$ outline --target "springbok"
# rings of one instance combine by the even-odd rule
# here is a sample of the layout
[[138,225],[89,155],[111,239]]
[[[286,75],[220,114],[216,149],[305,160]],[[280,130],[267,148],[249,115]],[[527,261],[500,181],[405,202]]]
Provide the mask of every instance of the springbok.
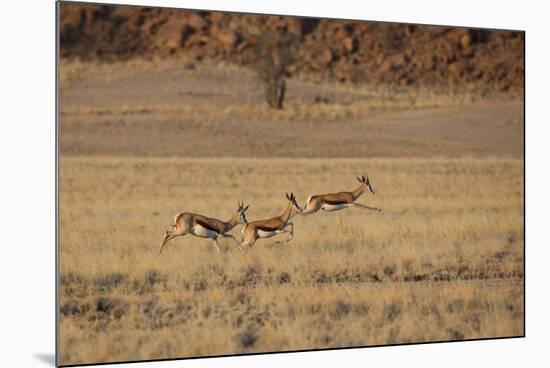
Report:
[[[286,193],[286,197],[289,202],[283,213],[279,216],[268,219],[253,221],[245,225],[242,231],[243,239],[242,246],[248,246],[252,247],[258,238],[268,238],[280,234],[289,232],[290,233],[286,241],[290,241],[293,237],[293,223],[289,221],[293,216],[302,211],[299,206],[293,193],[290,194]],[[286,229],[290,226],[290,230]]]
[[225,222],[214,218],[210,218],[205,216],[187,212],[180,213],[174,216],[175,223],[173,226],[174,230],[170,230],[165,232],[164,238],[160,246],[158,255],[160,255],[166,243],[176,237],[191,234],[198,237],[206,238],[210,238],[214,240],[213,246],[218,253],[220,250],[217,240],[220,238],[232,238],[240,248],[240,243],[233,235],[228,233],[231,230],[238,224],[248,224],[245,213],[249,207],[249,205],[245,207],[241,201],[238,205],[237,212],[233,215],[229,221]]
[[368,176],[363,175],[361,178],[356,177],[359,182],[361,183],[359,187],[353,191],[349,192],[343,192],[314,195],[310,196],[307,200],[304,208],[301,212],[302,215],[314,214],[320,210],[329,211],[335,211],[350,207],[373,210],[380,213],[381,209],[366,206],[355,202],[363,193],[368,192],[372,194],[375,193],[370,183]]

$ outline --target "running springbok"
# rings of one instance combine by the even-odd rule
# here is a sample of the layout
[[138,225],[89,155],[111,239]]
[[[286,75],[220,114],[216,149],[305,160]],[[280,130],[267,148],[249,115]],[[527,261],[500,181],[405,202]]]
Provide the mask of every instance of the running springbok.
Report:
[[368,176],[363,175],[361,178],[356,177],[359,182],[361,183],[359,187],[353,191],[349,192],[343,192],[314,195],[310,196],[307,200],[304,208],[301,212],[302,215],[312,214],[318,212],[320,209],[326,211],[335,211],[350,207],[373,210],[380,213],[381,209],[366,206],[355,202],[363,193],[368,192],[374,195],[374,191],[370,183]]
[[[293,237],[293,223],[289,221],[292,217],[301,211],[299,206],[293,193],[290,194],[286,193],[286,197],[289,202],[283,213],[279,216],[273,218],[262,220],[253,221],[245,225],[242,231],[243,239],[242,246],[248,246],[252,247],[258,238],[268,238],[280,234],[289,232],[290,233],[286,241],[290,241]],[[286,229],[290,226],[290,230]]]
[[240,243],[233,235],[228,233],[230,231],[239,224],[248,224],[245,213],[249,207],[249,205],[245,207],[241,201],[238,205],[237,212],[233,215],[229,221],[225,222],[214,218],[210,218],[205,216],[187,212],[180,213],[174,216],[175,223],[173,226],[174,230],[166,231],[158,253],[160,255],[166,243],[178,236],[183,236],[187,234],[191,234],[198,237],[206,238],[210,238],[214,240],[213,246],[218,253],[220,250],[217,240],[220,238],[232,238],[240,248]]

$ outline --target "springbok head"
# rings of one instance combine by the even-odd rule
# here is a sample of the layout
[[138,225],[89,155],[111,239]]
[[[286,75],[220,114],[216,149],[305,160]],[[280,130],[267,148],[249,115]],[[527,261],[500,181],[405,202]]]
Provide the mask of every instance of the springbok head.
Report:
[[289,202],[291,203],[292,207],[296,209],[298,212],[302,212],[302,210],[298,204],[296,198],[292,192],[290,194],[286,193],[286,197]]
[[370,183],[370,181],[368,175],[364,175],[360,177],[356,177],[359,182],[366,186],[366,189],[369,193],[374,194],[375,194],[375,192],[372,187]]
[[249,205],[248,204],[245,208],[243,202],[239,202],[238,205],[237,213],[239,216],[239,224],[247,224],[248,222],[245,213],[249,207]]

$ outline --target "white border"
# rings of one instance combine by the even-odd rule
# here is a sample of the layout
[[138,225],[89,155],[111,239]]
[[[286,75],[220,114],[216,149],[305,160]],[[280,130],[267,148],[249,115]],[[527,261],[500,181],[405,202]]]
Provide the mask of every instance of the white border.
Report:
[[[361,349],[192,360],[124,365],[119,367],[254,367],[305,366],[332,367],[343,364],[354,366],[391,366],[446,367],[483,366],[515,367],[537,360],[547,361],[545,352],[549,322],[548,274],[546,265],[550,259],[547,218],[544,204],[549,203],[548,148],[549,63],[547,13],[543,2],[497,1],[460,1],[456,2],[395,0],[382,2],[366,2],[342,0],[336,2],[300,1],[195,0],[179,1],[119,1],[131,4],[359,19],[501,28],[526,30],[527,54],[527,241],[527,338],[521,339]],[[2,3],[0,77],[2,92],[0,115],[1,184],[0,223],[2,228],[0,266],[2,291],[0,305],[1,366],[48,366],[54,351],[54,84],[54,1],[27,0]]]

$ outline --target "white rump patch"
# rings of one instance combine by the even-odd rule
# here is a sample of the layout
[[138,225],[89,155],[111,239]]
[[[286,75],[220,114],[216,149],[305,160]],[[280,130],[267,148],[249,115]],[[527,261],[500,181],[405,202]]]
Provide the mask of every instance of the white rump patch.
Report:
[[314,195],[310,195],[307,199],[306,202],[306,207],[305,205],[306,209],[309,205],[310,201],[313,196]]
[[220,236],[220,234],[219,233],[208,229],[200,225],[196,225],[196,226],[192,228],[190,232],[194,235],[198,237],[209,238],[216,238]]
[[322,210],[327,211],[335,211],[343,209],[349,207],[349,204],[345,203],[340,204],[333,205],[327,204],[323,204],[321,208]]
[[258,230],[257,232],[259,237],[262,238],[267,238],[272,237],[282,232],[278,230],[268,231]]

